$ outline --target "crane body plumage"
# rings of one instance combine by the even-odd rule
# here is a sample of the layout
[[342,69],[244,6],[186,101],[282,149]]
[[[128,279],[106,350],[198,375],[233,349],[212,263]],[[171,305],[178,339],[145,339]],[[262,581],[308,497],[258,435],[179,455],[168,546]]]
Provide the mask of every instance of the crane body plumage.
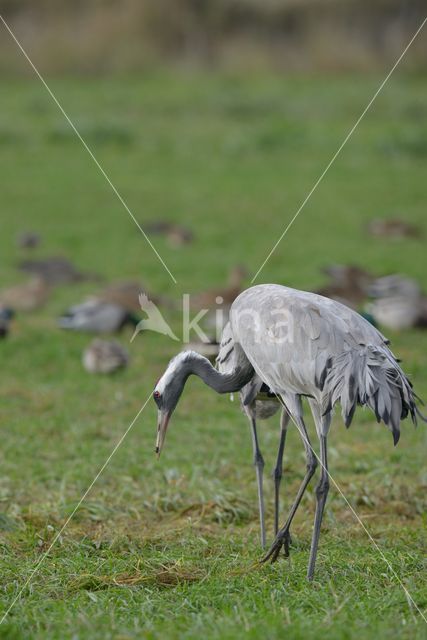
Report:
[[[235,301],[230,317],[232,335],[238,336],[239,344],[260,378],[276,393],[293,404],[293,396],[306,396],[315,400],[324,414],[330,411],[337,402],[341,403],[344,422],[349,427],[357,405],[368,405],[374,412],[378,421],[382,421],[391,429],[396,444],[400,433],[400,421],[410,413],[415,423],[417,409],[411,384],[388,346],[389,342],[382,334],[358,313],[338,302],[322,296],[277,285],[258,285],[242,293]],[[257,310],[258,319],[254,322],[251,314],[253,309]]]
[[320,445],[320,479],[316,489],[316,512],[307,578],[313,578],[323,512],[329,487],[327,452],[327,438],[334,406],[340,402],[343,419],[347,427],[351,424],[357,405],[367,405],[374,413],[378,422],[383,422],[392,432],[395,445],[400,436],[400,421],[410,415],[414,424],[421,414],[416,404],[417,398],[410,383],[388,345],[388,340],[358,313],[338,302],[319,295],[274,284],[253,286],[242,292],[231,305],[230,324],[224,333],[219,355],[233,352],[230,370],[222,373],[214,369],[207,360],[191,352],[185,352],[174,358],[153,392],[159,411],[157,450],[161,450],[170,416],[176,405],[189,375],[196,374],[218,392],[241,391],[244,405],[248,406],[255,401],[260,384],[264,384],[276,394],[300,433],[306,453],[306,473],[286,521],[264,559],[276,560],[282,547],[288,548],[290,525],[307,486],[317,467],[317,462],[303,418],[302,397],[307,398],[313,416]]

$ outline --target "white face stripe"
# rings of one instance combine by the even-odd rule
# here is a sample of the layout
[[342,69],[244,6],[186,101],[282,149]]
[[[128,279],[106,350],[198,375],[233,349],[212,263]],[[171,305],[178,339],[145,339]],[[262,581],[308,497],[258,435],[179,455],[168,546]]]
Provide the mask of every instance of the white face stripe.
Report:
[[179,366],[181,361],[177,356],[170,362],[165,372],[160,379],[156,385],[155,390],[161,394],[163,394],[164,390],[170,383],[174,377]]
[[180,353],[171,360],[166,370],[162,376],[157,383],[154,390],[162,394],[174,378],[184,362],[191,356],[192,360],[195,357],[201,358],[200,354],[193,351],[185,351]]

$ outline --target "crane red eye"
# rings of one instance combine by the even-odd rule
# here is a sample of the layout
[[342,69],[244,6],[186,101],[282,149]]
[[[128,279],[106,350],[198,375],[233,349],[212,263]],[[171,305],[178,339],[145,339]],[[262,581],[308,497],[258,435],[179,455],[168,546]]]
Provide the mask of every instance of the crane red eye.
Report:
[[161,395],[159,391],[155,391],[153,395],[153,397],[157,399],[160,398]]

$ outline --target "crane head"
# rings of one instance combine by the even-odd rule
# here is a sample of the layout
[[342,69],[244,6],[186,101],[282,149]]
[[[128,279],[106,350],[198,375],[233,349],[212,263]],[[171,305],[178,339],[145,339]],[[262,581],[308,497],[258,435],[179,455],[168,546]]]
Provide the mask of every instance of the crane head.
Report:
[[185,364],[183,354],[178,354],[169,364],[163,376],[159,379],[153,392],[153,397],[158,409],[157,434],[155,452],[159,458],[165,439],[171,415],[177,405],[183,390],[188,373],[184,371]]

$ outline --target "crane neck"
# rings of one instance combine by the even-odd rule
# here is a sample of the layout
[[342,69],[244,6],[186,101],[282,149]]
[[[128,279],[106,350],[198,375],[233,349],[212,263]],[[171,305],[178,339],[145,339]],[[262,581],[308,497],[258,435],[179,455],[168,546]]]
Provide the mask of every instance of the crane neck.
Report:
[[254,370],[248,359],[241,363],[228,373],[221,373],[212,366],[208,359],[194,352],[190,355],[188,355],[184,362],[184,367],[185,377],[192,375],[196,375],[202,379],[204,383],[211,387],[218,393],[229,393],[238,391],[251,380],[254,374]]

